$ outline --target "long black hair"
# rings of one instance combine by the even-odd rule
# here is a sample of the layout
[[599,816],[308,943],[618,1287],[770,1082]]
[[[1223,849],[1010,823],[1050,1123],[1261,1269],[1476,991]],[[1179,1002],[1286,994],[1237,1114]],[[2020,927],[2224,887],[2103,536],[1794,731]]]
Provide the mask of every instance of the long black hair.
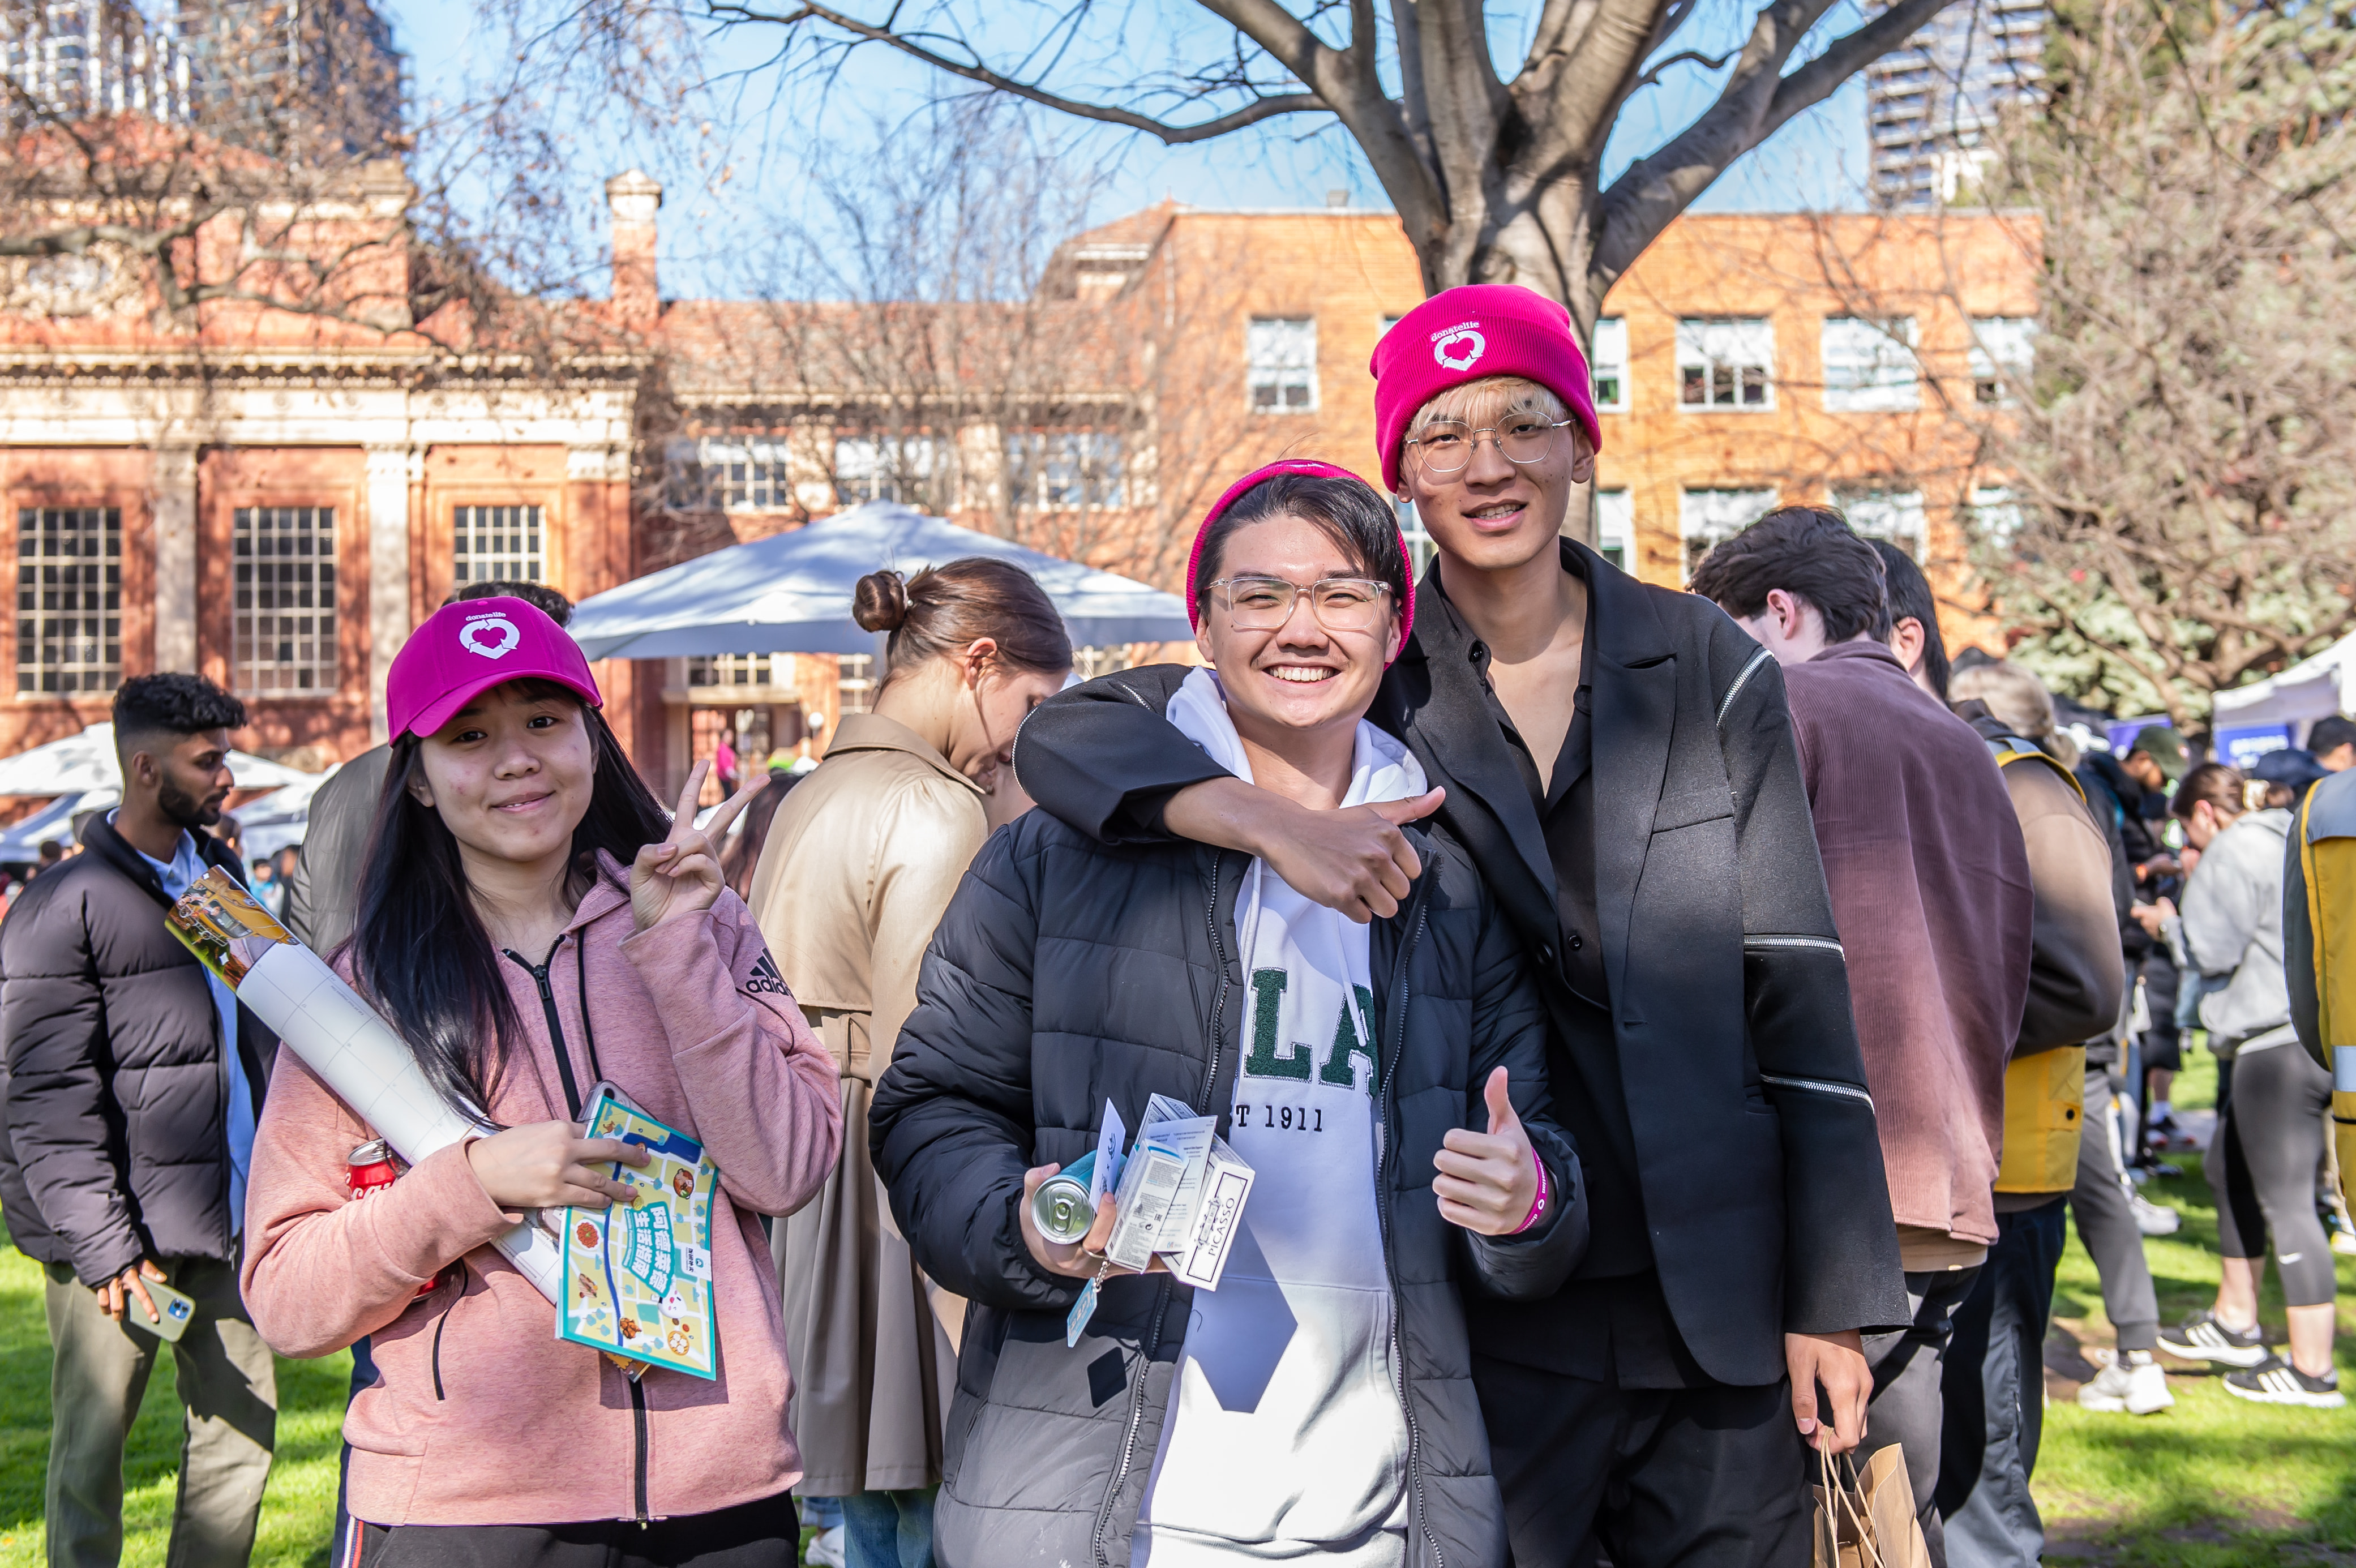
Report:
[[[409,786],[421,776],[420,741],[407,734],[396,740],[372,824],[354,933],[346,945],[357,987],[395,1026],[435,1091],[453,1108],[486,1122],[520,1027],[493,943],[473,906],[456,840],[434,809],[418,802]],[[669,822],[599,713],[556,682],[526,678],[512,684],[529,700],[563,699],[576,704],[592,740],[594,774],[589,807],[573,832],[566,897],[576,904],[598,876],[595,854],[602,851],[627,865],[644,845],[668,836]]]

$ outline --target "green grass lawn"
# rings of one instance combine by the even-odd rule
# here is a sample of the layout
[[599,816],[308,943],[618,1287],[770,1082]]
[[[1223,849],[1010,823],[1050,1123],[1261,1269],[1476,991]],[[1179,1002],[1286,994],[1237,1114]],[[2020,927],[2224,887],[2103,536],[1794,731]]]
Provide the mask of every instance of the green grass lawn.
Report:
[[[40,1268],[12,1248],[0,1248],[0,1568],[28,1568],[42,1562],[43,1478],[50,1421],[49,1359]],[[350,1359],[340,1353],[315,1362],[280,1359],[276,1366],[280,1403],[275,1461],[268,1487],[253,1563],[284,1568],[325,1563],[333,1519],[342,1410]],[[170,1530],[182,1430],[170,1355],[160,1355],[125,1455],[125,1563],[162,1565]]]
[[[2282,1568],[2319,1563],[2356,1564],[2356,1410],[2323,1412],[2254,1406],[2230,1398],[2205,1373],[2181,1368],[2173,1411],[2145,1419],[2082,1413],[2057,1378],[2035,1489],[2049,1525],[2049,1559],[2133,1568]],[[49,1417],[48,1350],[39,1269],[13,1250],[0,1249],[0,1568],[27,1568],[41,1562],[42,1485]],[[324,1564],[331,1526],[347,1356],[277,1363],[281,1405],[276,1463],[268,1489],[255,1563],[285,1568]],[[166,1358],[150,1387],[126,1456],[126,1562],[144,1567],[165,1561],[181,1431]],[[2218,1276],[2213,1202],[2190,1155],[2182,1176],[2145,1189],[2186,1215],[2181,1232],[2147,1244],[2165,1323],[2211,1304]],[[2061,1270],[2055,1308],[2057,1330],[2091,1348],[2111,1343],[2093,1262],[2073,1236]],[[2356,1391],[2356,1260],[2340,1258],[2342,1381]],[[2205,1106],[2213,1097],[2214,1063],[2199,1052],[2173,1095],[2179,1107]],[[2277,1337],[2284,1326],[2280,1296],[2269,1273],[2263,1316]]]

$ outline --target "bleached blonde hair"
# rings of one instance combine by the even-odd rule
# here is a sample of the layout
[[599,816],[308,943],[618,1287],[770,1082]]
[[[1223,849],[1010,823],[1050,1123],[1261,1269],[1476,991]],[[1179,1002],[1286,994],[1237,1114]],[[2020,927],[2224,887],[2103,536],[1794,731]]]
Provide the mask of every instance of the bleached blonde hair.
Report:
[[1448,388],[1419,408],[1403,440],[1415,440],[1435,423],[1453,422],[1479,427],[1513,413],[1537,414],[1551,423],[1567,419],[1570,413],[1560,397],[1547,386],[1523,377],[1502,375],[1477,379]]

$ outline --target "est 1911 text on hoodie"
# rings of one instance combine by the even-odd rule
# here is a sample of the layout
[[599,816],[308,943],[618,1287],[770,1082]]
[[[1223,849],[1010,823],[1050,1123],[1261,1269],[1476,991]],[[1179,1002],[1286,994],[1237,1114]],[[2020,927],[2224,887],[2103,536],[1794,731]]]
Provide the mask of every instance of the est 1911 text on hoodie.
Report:
[[[1408,1434],[1394,1358],[1394,1308],[1377,1211],[1379,1147],[1368,929],[1305,898],[1256,860],[1245,884],[1237,918],[1248,989],[1245,1054],[1236,1078],[1228,1141],[1257,1176],[1219,1290],[1195,1292],[1182,1364],[1131,1554],[1134,1568],[1185,1568],[1309,1557],[1354,1568],[1387,1568],[1405,1562]],[[1197,669],[1168,706],[1168,718],[1214,759],[1248,782],[1253,775],[1214,673]],[[1426,789],[1422,768],[1398,741],[1361,721],[1344,807],[1413,797]]]

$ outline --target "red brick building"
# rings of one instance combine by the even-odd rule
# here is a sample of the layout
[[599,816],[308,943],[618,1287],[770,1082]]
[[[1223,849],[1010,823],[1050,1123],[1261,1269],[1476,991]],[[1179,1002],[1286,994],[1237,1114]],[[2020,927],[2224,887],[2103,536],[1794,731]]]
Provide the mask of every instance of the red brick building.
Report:
[[[390,161],[296,215],[295,230],[358,256],[354,296],[385,303],[328,320],[247,305],[166,314],[134,270],[104,256],[0,262],[0,470],[19,576],[0,651],[0,755],[103,718],[112,685],[143,670],[196,668],[246,697],[255,719],[242,744],[311,767],[350,756],[383,735],[383,671],[412,626],[463,580],[524,575],[583,597],[651,569],[867,499],[898,499],[1141,577],[1173,583],[1200,507],[1238,471],[1280,454],[1312,454],[1375,472],[1367,360],[1381,332],[1421,297],[1413,253],[1387,211],[1214,212],[1163,204],[1072,239],[1031,300],[958,308],[663,300],[654,262],[660,187],[636,173],[609,181],[615,268],[609,300],[562,310],[563,350],[529,354],[422,337],[398,306],[409,294],[405,179]],[[1776,500],[1837,499],[1863,525],[1906,540],[1960,598],[1961,519],[2004,498],[1978,464],[1978,430],[2001,404],[2034,316],[2035,229],[1998,214],[1692,218],[1677,222],[1611,293],[1596,337],[1605,438],[1597,503],[1603,546],[1632,571],[1676,582],[1693,552]],[[601,666],[610,716],[653,782],[676,781],[724,723],[783,746],[862,698],[864,671],[806,656]]]

